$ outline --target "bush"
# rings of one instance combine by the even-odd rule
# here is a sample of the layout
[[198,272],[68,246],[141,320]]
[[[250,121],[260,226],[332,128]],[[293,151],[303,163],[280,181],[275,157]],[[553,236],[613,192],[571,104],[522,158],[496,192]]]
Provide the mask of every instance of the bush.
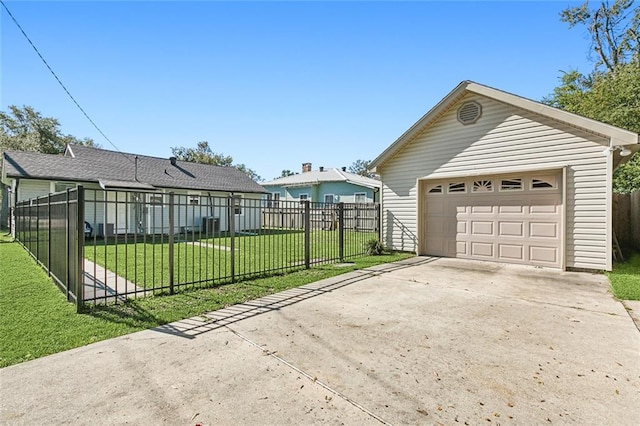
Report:
[[366,254],[369,255],[382,255],[385,251],[384,247],[380,241],[376,238],[368,240],[365,244]]

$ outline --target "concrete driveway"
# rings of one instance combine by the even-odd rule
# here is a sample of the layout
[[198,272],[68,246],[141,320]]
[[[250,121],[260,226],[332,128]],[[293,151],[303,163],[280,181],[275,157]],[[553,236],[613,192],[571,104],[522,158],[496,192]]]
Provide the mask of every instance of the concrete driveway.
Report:
[[519,266],[448,259],[416,258],[338,277],[170,325],[98,343],[0,370],[0,424],[140,424],[203,425],[324,423],[329,424],[597,424],[636,425],[640,423],[640,333],[623,307],[609,295],[607,278],[601,275],[561,272]]

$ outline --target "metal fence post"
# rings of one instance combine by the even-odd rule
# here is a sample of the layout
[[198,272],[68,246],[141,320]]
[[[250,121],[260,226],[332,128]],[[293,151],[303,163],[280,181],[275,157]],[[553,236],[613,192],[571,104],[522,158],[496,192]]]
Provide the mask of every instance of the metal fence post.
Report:
[[35,206],[35,223],[36,227],[35,238],[35,253],[31,252],[35,255],[36,260],[39,261],[40,237],[40,213],[38,200],[36,197],[35,201],[36,205]]
[[344,262],[344,230],[345,226],[344,219],[344,203],[340,202],[337,206],[338,224],[338,232],[339,256],[340,262]]
[[168,260],[168,264],[169,272],[168,270],[169,282],[169,290],[170,294],[174,294],[174,193],[170,191],[169,196],[169,217],[168,254],[169,258]]
[[230,259],[231,263],[230,267],[231,277],[231,281],[235,283],[235,199],[231,193],[228,198],[229,212],[229,218],[228,222],[229,226],[230,242]]
[[311,223],[310,216],[310,203],[308,200],[304,200],[304,218],[303,216],[304,222],[304,248],[305,266],[306,270],[310,268],[310,243],[311,231],[310,227]]
[[48,238],[48,244],[47,251],[48,249],[47,262],[47,270],[48,276],[51,276],[51,220],[51,194],[48,194],[47,207],[47,213],[48,211],[47,220],[47,224],[48,232],[47,230]]
[[381,209],[381,205],[382,204],[378,203],[375,206],[375,225],[378,236],[378,240],[382,242],[382,226]]
[[65,206],[66,226],[66,242],[65,252],[66,254],[66,270],[65,279],[66,295],[65,293],[68,302],[69,300],[70,285],[71,281],[70,260],[71,255],[70,250],[70,239],[72,238],[70,230],[70,192],[70,188],[66,188],[66,202]]
[[76,278],[77,282],[76,291],[76,308],[78,313],[81,313],[84,303],[84,233],[84,204],[85,200],[84,193],[84,189],[82,185],[77,185],[77,217],[76,226],[77,244],[76,261],[77,269]]

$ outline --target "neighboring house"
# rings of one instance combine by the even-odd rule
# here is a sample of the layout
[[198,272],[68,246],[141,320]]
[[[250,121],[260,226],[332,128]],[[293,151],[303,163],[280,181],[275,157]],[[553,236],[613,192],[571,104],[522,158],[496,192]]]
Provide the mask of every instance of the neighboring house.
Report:
[[560,268],[612,270],[612,174],[617,166],[640,148],[638,134],[557,109],[466,80],[451,92],[372,162],[371,169],[382,176],[382,225],[384,243],[393,249],[414,251],[418,254],[485,260]]
[[311,163],[302,163],[302,173],[280,178],[261,184],[268,192],[267,197],[275,203],[280,200],[287,201],[293,201],[308,200],[313,202],[342,203],[370,203],[379,201],[379,192],[381,185],[380,181],[348,172],[345,167],[341,169],[321,167],[313,172]]
[[175,208],[178,230],[200,229],[204,217],[215,221],[215,226],[221,230],[227,230],[229,203],[219,197],[232,197],[234,213],[243,217],[235,222],[238,229],[259,229],[261,219],[258,209],[241,209],[246,200],[261,200],[266,190],[244,173],[232,167],[224,167],[178,161],[173,157],[168,159],[110,151],[86,146],[68,145],[63,155],[44,154],[35,152],[9,151],[3,153],[1,181],[10,188],[12,206],[16,202],[83,185],[85,189],[85,219],[99,236],[126,233],[167,233],[169,220],[168,193],[174,193],[174,201],[181,206]]

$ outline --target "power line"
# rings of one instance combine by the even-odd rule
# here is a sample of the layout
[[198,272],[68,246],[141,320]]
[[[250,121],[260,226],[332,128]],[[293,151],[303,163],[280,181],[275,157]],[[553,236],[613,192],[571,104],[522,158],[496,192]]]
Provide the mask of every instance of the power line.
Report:
[[105,134],[90,117],[84,109],[80,105],[72,95],[42,55],[21,26],[6,5],[3,0],[0,0],[0,2],[18,28],[50,72],[69,97],[94,127],[113,147],[130,161],[133,162],[130,158],[125,155]]

